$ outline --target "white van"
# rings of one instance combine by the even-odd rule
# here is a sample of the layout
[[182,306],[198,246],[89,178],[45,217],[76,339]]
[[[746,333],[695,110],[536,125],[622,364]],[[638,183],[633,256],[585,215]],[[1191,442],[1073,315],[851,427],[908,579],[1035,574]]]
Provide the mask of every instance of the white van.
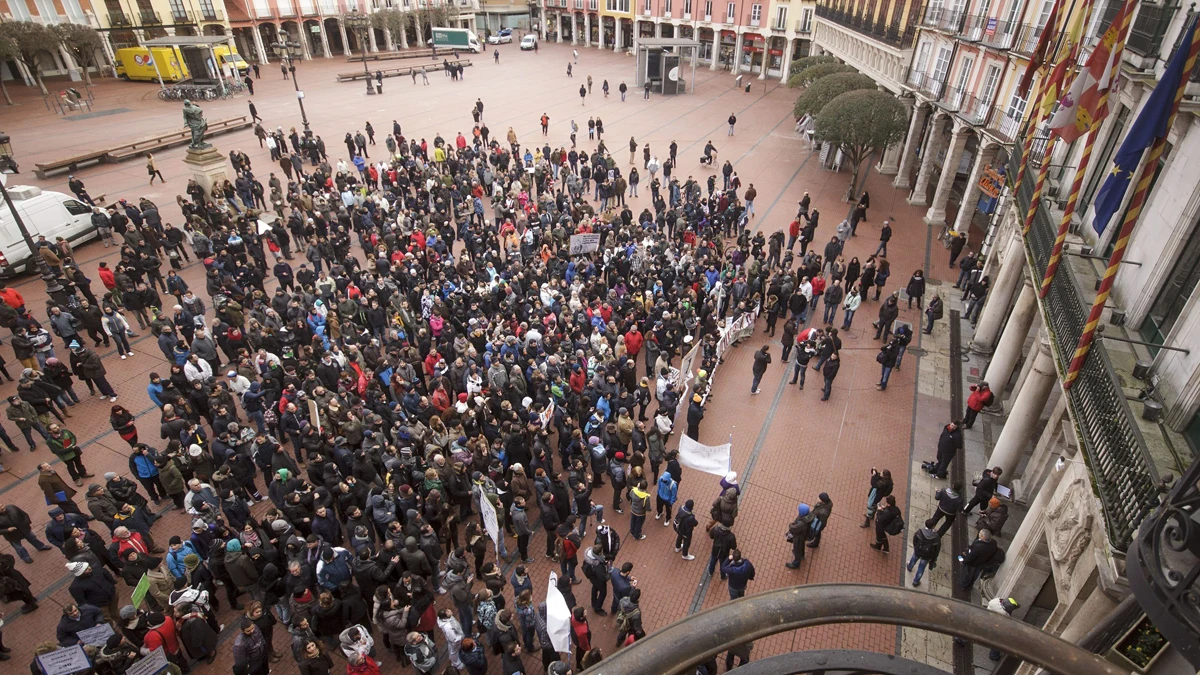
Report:
[[[92,207],[76,198],[58,192],[44,191],[34,186],[9,186],[7,190],[30,236],[35,240],[40,235],[44,235],[51,243],[61,236],[73,244],[86,242],[96,237],[96,232],[91,223]],[[35,269],[30,260],[30,251],[17,226],[11,210],[6,203],[0,201],[0,277],[8,277]]]
[[520,49],[524,51],[535,49],[537,44],[537,36],[531,33],[524,36],[521,41],[520,45]]

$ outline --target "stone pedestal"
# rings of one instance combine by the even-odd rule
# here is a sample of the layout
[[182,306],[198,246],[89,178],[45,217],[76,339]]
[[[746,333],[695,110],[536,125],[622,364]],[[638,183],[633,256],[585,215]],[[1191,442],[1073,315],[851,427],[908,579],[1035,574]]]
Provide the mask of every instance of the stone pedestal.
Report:
[[192,177],[204,190],[207,196],[211,196],[212,188],[214,184],[222,182],[229,178],[232,172],[229,167],[227,157],[213,146],[203,150],[194,150],[189,148],[183,161],[191,171]]

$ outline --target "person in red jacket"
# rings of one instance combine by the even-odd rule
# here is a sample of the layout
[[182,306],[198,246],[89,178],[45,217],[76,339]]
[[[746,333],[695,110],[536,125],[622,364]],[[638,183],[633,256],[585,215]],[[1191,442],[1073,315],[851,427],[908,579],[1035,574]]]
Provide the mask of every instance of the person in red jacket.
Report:
[[793,249],[793,247],[800,234],[800,221],[799,217],[789,223],[787,248],[790,253]]
[[23,313],[25,301],[22,295],[14,289],[10,288],[3,284],[0,284],[0,300],[2,300],[12,308],[16,310],[20,313]]
[[970,389],[972,393],[969,396],[967,403],[967,410],[964,417],[964,428],[970,429],[972,426],[979,412],[985,407],[992,404],[994,400],[994,394],[990,389],[989,385],[985,380],[976,385],[972,385]]
[[143,647],[148,652],[152,652],[161,646],[168,660],[179,666],[186,666],[188,660],[181,652],[176,630],[174,619],[159,612],[153,612],[146,619],[150,627],[143,640]]
[[627,353],[631,358],[636,359],[644,343],[644,337],[638,329],[635,324],[625,335],[625,345]]
[[576,647],[575,657],[576,663],[576,668],[582,670],[582,660],[584,656],[591,648],[590,642],[591,636],[591,632],[583,606],[576,606],[573,611],[570,623],[574,643]]

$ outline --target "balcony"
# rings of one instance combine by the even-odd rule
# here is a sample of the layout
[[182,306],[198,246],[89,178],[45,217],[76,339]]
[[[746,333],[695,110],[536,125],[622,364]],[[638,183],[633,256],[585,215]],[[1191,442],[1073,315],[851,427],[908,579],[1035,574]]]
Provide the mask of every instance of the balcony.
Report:
[[663,18],[672,18],[672,12],[668,10],[669,11],[664,11],[663,16]]
[[209,22],[225,22],[225,15],[224,11],[211,8],[201,9],[201,20]]
[[942,17],[946,12],[945,7],[940,6],[928,6],[923,14],[920,24],[922,28],[938,29]]
[[1170,0],[1164,0],[1163,4],[1157,5],[1146,2],[1139,3],[1139,9],[1131,27],[1126,44],[1126,49],[1141,56],[1153,59],[1159,55],[1163,38],[1178,8],[1176,4],[1167,4]]
[[172,20],[174,24],[193,24],[195,21],[191,12],[185,9],[176,8],[172,8],[171,13]]
[[771,31],[783,33],[787,31],[787,26],[786,22],[774,22],[770,27]]
[[945,95],[939,104],[942,108],[948,112],[957,112],[962,106],[966,94],[964,89],[960,87],[951,87],[945,89]]
[[966,12],[961,10],[942,11],[937,29],[953,34],[958,34],[961,30],[966,16]]
[[972,94],[966,94],[963,99],[958,111],[958,116],[965,122],[973,126],[978,126],[983,124],[986,120],[991,105],[991,101],[987,99],[982,99]]
[[316,16],[318,13],[314,0],[299,0],[300,13],[304,16]]
[[987,20],[980,43],[989,48],[1005,51],[1011,48],[1015,34],[1019,27],[1015,22],[1005,21],[996,21],[994,17]]
[[133,25],[129,18],[122,12],[108,12],[108,16],[109,26],[114,27],[127,27]]
[[1022,115],[1010,113],[1007,109],[998,104],[993,104],[990,111],[986,125],[987,131],[1003,142],[1010,143],[1016,138],[1023,120]]
[[1043,32],[1044,28],[1031,24],[1023,24],[1011,48],[1012,51],[1027,57],[1031,55],[1039,40]]
[[[1104,341],[1098,341],[1093,346],[1077,380],[1065,393],[1092,482],[1092,489],[1099,499],[1110,546],[1117,551],[1129,550],[1139,526],[1160,503],[1159,474],[1139,426],[1134,418]],[[1062,372],[1067,370],[1086,324],[1092,301],[1093,269],[1090,264],[1083,278],[1065,259],[1053,279],[1043,302],[1046,328],[1050,333],[1051,352]],[[1056,235],[1058,222],[1044,205],[1037,205],[1031,230],[1024,240],[1034,287],[1040,288]],[[1030,207],[1034,182],[1027,177],[1013,194],[1017,213],[1026,213]],[[1008,176],[1015,177],[1020,165],[1020,152],[1013,152],[1010,160]],[[1020,145],[1024,139],[1016,137],[1013,144]],[[1079,289],[1089,289],[1082,298]]]
[[851,29],[879,42],[898,49],[904,50],[912,47],[916,33],[917,25],[910,25],[902,32],[897,24],[886,26],[880,22],[873,23],[860,16],[853,16],[849,13],[842,10],[822,5],[816,5],[816,15],[824,20]]
[[761,20],[757,19],[751,19],[748,24],[752,27],[759,27],[761,23]]
[[944,89],[944,83],[941,78],[928,73],[911,71],[906,82],[909,86],[931,99],[936,101],[941,98],[942,93]]
[[141,22],[143,26],[161,25],[162,21],[158,13],[153,11],[146,11],[144,10],[139,12]]

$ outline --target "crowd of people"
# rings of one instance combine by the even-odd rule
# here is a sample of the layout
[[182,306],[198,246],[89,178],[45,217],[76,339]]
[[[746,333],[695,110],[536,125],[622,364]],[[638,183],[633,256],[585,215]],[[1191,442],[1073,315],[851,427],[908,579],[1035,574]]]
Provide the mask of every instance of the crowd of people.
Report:
[[[377,132],[346,133],[347,159],[331,163],[323,141],[310,134],[257,131],[285,176],[255,170],[245,153],[230,154],[237,176],[207,192],[193,181],[177,199],[185,220],[175,228],[149,200],[94,209],[93,222],[106,246],[120,246],[120,262],[100,265],[101,298],[72,262],[59,267],[65,289],[39,320],[16,291],[0,287],[0,325],[9,326],[24,371],[7,413],[33,449],[37,433],[61,460],[87,503],[46,463],[39,470],[51,517],[43,536],[66,557],[72,599],[48,648],[78,643],[80,632],[110,620],[118,631],[92,653],[97,673],[116,675],[159,646],[179,672],[216,657],[222,599],[238,612],[232,655],[236,675],[265,675],[277,659],[275,632],[286,631],[300,673],[374,675],[388,659],[428,674],[443,666],[478,675],[499,659],[505,673],[564,673],[588,667],[644,635],[635,562],[616,562],[623,538],[612,516],[629,510],[628,538],[640,541],[648,512],[674,531],[675,550],[687,561],[704,506],[682,496],[683,470],[671,442],[682,403],[689,437],[698,438],[721,328],[747,313],[761,314],[772,337],[782,316],[783,360],[802,389],[811,359],[824,378],[827,400],[840,363],[837,310],[846,330],[862,304],[880,300],[881,387],[900,363],[911,329],[893,330],[899,294],[879,298],[887,276],[886,243],[864,265],[841,251],[869,206],[868,196],[821,250],[815,245],[819,214],[804,197],[790,230],[767,234],[752,228],[754,192],[726,161],[719,187],[711,141],[704,149],[706,180],[685,175],[673,141],[663,161],[630,138],[630,168],[617,161],[602,140],[603,122],[588,123],[589,149],[577,148],[573,121],[570,148],[491,138],[478,100],[471,135],[413,140],[395,120],[375,163],[364,162]],[[111,428],[130,445],[129,474],[90,484],[76,437],[67,426],[76,380],[112,399]],[[161,411],[158,437],[141,440],[133,415],[119,404],[94,347],[115,343],[122,360],[129,355],[133,324],[150,335],[166,363],[150,376],[146,394]],[[730,597],[741,597],[755,572],[733,535],[741,487],[731,472],[708,514],[709,572],[729,581]],[[569,607],[572,654],[554,649],[543,589],[529,576],[530,542],[539,525]],[[828,522],[833,502],[824,493],[812,506],[802,503],[788,532],[797,568]],[[873,477],[870,509],[883,551],[898,514],[887,471]],[[189,516],[189,531],[160,532],[155,506],[169,499]],[[687,401],[675,363],[696,344],[702,363]],[[587,608],[595,616],[610,616],[619,638],[610,647],[592,641]],[[37,608],[12,561],[0,556],[0,581]],[[640,169],[650,176],[650,205],[635,213],[624,193],[638,185]],[[176,273],[194,257],[205,266],[203,298]],[[150,580],[144,606],[120,605],[118,583],[130,586]],[[44,545],[23,522],[8,538],[27,562],[23,541]],[[772,358],[765,346],[754,358],[755,389]],[[52,332],[70,350],[69,364],[57,360]],[[910,299],[925,294],[919,271],[907,286]],[[588,581],[590,601],[576,603],[572,587]],[[495,511],[499,532],[490,534],[480,514]],[[748,643],[727,657],[749,660]],[[611,484],[611,509],[598,495]]]

